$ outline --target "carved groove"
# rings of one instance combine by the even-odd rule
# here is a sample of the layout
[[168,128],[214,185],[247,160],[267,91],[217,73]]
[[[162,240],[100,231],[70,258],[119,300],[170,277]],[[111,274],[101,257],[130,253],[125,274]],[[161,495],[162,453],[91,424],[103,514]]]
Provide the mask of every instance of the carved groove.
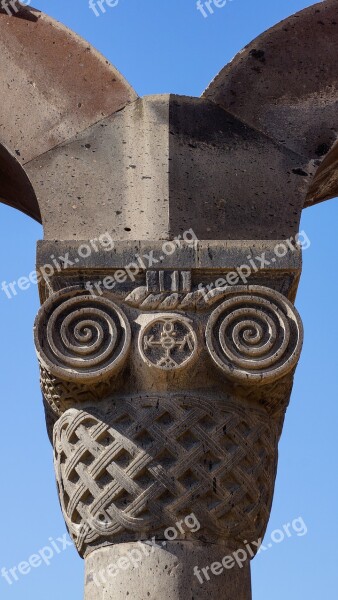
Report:
[[148,288],[143,286],[137,288],[127,295],[125,299],[125,303],[142,311],[170,311],[174,310],[191,311],[201,311],[205,310],[210,306],[214,304],[229,293],[223,288],[219,287],[215,288],[210,291],[206,291],[206,289],[201,289],[187,293],[181,293],[177,292],[173,293],[164,292],[155,294],[156,293],[149,292]]
[[71,288],[57,293],[47,300],[38,313],[35,324],[35,340],[38,356],[41,366],[54,376],[60,379],[77,383],[93,383],[108,379],[121,367],[127,355],[131,339],[130,326],[122,311],[112,302],[107,298],[90,295],[81,288]]
[[302,323],[296,310],[288,300],[279,293],[270,289],[257,286],[233,288],[228,293],[229,298],[212,313],[207,326],[206,335],[207,347],[215,363],[226,373],[227,377],[235,381],[251,383],[269,383],[283,377],[295,368],[301,352],[303,336]]

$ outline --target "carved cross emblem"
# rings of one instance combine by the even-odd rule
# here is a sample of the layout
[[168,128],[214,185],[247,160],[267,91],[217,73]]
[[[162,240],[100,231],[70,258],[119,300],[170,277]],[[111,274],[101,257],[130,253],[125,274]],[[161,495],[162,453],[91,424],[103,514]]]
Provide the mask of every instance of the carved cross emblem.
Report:
[[166,370],[173,370],[181,367],[191,360],[197,348],[197,342],[195,334],[188,320],[177,316],[165,316],[151,321],[141,334],[141,340],[140,349],[143,359],[149,364],[158,368]]

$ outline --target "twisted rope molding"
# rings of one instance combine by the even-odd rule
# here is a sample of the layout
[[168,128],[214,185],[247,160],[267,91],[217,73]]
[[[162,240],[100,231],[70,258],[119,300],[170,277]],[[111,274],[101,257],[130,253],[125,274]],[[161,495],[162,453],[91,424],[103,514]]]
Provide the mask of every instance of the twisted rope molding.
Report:
[[202,289],[187,293],[169,293],[165,292],[158,294],[150,293],[147,287],[141,286],[134,290],[125,297],[124,302],[134,308],[144,311],[169,311],[176,310],[187,311],[204,310],[224,297],[227,292],[224,288],[215,288],[208,292]]

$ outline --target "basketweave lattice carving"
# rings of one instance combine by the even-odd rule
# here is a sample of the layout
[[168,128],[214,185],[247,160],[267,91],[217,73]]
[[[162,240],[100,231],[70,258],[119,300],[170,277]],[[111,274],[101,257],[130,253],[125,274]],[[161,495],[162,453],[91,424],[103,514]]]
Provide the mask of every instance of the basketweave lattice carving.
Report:
[[81,555],[100,546],[121,541],[148,539],[153,536],[163,539],[164,530],[193,512],[201,523],[201,530],[194,534],[196,539],[223,542],[237,547],[239,542],[257,540],[263,535],[268,521],[275,479],[278,427],[263,411],[241,407],[239,403],[224,403],[203,398],[165,397],[123,399],[106,404],[103,409],[69,410],[59,419],[54,431],[55,465],[61,504],[67,525]]

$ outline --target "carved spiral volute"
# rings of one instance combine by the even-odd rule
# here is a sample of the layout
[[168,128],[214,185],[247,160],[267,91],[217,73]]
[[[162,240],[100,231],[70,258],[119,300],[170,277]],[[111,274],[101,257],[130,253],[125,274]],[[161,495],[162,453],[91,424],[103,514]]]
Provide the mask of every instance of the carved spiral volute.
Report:
[[50,297],[41,308],[37,316],[34,327],[36,348],[40,365],[53,375],[58,378],[77,383],[96,383],[107,379],[119,370],[127,356],[130,345],[131,336],[129,323],[122,311],[108,298],[90,295],[87,291],[80,288],[71,288],[57,293]]
[[229,291],[229,296],[212,314],[207,325],[206,336],[207,346],[213,360],[232,381],[252,384],[269,383],[286,375],[296,366],[301,352],[303,335],[302,323],[297,311],[283,295],[273,290],[257,286],[237,288]]

